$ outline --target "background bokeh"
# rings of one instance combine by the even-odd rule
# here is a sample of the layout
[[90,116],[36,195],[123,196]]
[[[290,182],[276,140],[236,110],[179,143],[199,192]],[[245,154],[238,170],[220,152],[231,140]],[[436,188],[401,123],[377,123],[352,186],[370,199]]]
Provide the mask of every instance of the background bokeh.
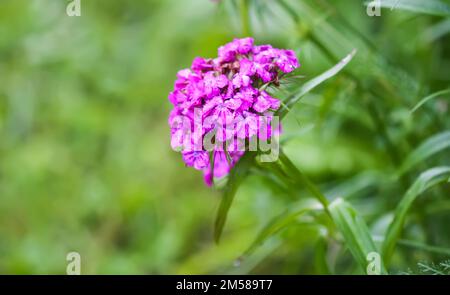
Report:
[[[242,35],[239,7],[207,0],[149,0],[129,1],[107,0],[82,0],[82,17],[68,17],[65,12],[68,0],[0,0],[0,273],[29,274],[66,273],[66,253],[77,250],[82,256],[82,274],[267,273],[326,273],[317,262],[321,228],[303,221],[270,240],[240,264],[235,261],[252,241],[261,227],[272,217],[280,213],[295,197],[278,188],[268,176],[252,174],[241,187],[232,206],[221,244],[215,245],[213,238],[214,217],[221,197],[219,190],[205,186],[200,172],[185,167],[178,154],[170,149],[167,117],[171,107],[167,98],[178,70],[189,66],[195,56],[215,57],[218,46]],[[344,191],[355,198],[354,203],[374,231],[378,230],[410,183],[398,187],[386,180],[405,154],[431,135],[449,128],[448,99],[435,99],[415,117],[409,117],[409,109],[424,95],[448,87],[450,78],[450,38],[434,28],[443,18],[388,9],[378,18],[369,18],[361,1],[287,1],[298,15],[297,23],[274,1],[266,0],[251,8],[252,34],[258,44],[267,43],[296,50],[302,65],[297,83],[301,83],[324,71],[356,47],[359,51],[350,65],[353,77],[339,75],[314,91],[291,113],[284,124],[284,148],[293,160],[332,197]],[[444,185],[419,207],[435,211],[414,215],[420,222],[411,224],[405,236],[444,247],[450,245],[449,222],[449,187]],[[404,249],[394,261],[397,270],[406,270],[422,259],[439,262],[447,256],[413,249]],[[353,271],[346,267],[351,257],[343,255],[336,264],[336,273]],[[433,165],[449,163],[449,153],[430,160]],[[358,90],[359,83],[383,95],[375,97]],[[328,254],[329,261],[335,261],[338,253],[331,244]],[[411,181],[419,171],[411,172]],[[369,114],[374,110],[379,120]]]

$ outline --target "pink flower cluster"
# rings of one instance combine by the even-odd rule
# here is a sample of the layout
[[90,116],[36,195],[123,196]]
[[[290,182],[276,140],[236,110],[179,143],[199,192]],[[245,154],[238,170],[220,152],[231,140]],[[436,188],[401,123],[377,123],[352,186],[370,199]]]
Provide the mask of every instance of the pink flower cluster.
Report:
[[[169,116],[169,124],[171,128],[171,143],[173,148],[181,151],[185,165],[204,171],[205,181],[210,186],[214,177],[221,177],[227,174],[233,166],[245,152],[234,145],[225,148],[220,144],[231,139],[246,140],[252,137],[271,138],[271,132],[264,128],[259,117],[264,117],[269,123],[274,111],[280,107],[280,101],[270,95],[264,90],[269,86],[279,86],[279,80],[283,74],[291,72],[299,66],[296,56],[294,51],[274,48],[270,45],[255,46],[252,37],[234,40],[218,49],[218,57],[213,59],[195,58],[190,68],[179,71],[173,89],[168,98],[174,107]],[[206,135],[214,131],[213,141],[215,145],[214,150],[208,150],[203,147],[203,141]],[[195,123],[200,123],[200,130],[195,130]],[[186,138],[189,133],[189,138],[186,145]],[[186,120],[189,124],[186,130]],[[214,165],[210,164],[213,158]]]

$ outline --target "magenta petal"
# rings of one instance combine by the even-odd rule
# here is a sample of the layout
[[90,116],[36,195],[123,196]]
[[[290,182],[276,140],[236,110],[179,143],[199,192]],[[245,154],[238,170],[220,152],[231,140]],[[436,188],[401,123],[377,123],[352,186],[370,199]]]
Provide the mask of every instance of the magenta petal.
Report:
[[224,103],[226,107],[232,110],[236,110],[237,109],[241,106],[242,102],[241,100],[234,98],[228,100]]
[[243,75],[251,76],[255,74],[255,71],[254,62],[247,59],[242,59],[240,62],[240,74]]
[[205,59],[200,57],[196,57],[193,61],[191,66],[192,70],[197,71],[202,71],[211,70],[213,69],[213,65],[211,61],[212,60],[205,60]]
[[183,151],[182,153],[183,159],[187,166],[193,167],[198,170],[201,170],[209,166],[210,162],[209,159],[209,155],[207,151],[189,151],[187,152]]
[[204,176],[204,180],[207,186],[211,187],[213,183],[213,175],[212,175],[210,167],[203,169]]
[[247,38],[239,39],[235,40],[235,43],[237,40],[238,44],[238,52],[241,54],[246,54],[253,50],[254,39],[250,37]]
[[180,79],[188,79],[190,77],[191,73],[190,69],[185,69],[178,71],[177,76]]
[[211,99],[212,100],[207,101],[203,108],[203,112],[206,113],[207,113],[214,108],[223,102],[223,101],[222,97],[218,96],[215,97]]
[[221,151],[216,151],[214,157],[214,177],[218,178],[227,175],[229,172],[230,168],[225,152]]
[[216,78],[216,84],[218,88],[223,88],[228,85],[228,79],[225,75],[221,75]]
[[253,109],[258,112],[262,113],[269,109],[271,105],[271,103],[268,99],[261,95],[257,97],[256,101],[253,106]]
[[281,101],[280,100],[275,98],[271,98],[270,101],[271,106],[270,107],[271,109],[278,110],[281,104]]

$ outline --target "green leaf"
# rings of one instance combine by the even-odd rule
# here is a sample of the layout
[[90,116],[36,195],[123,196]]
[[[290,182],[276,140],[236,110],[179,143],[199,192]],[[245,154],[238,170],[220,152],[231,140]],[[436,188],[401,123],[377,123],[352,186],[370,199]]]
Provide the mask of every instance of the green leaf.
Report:
[[347,180],[333,186],[332,188],[325,192],[326,198],[333,199],[342,196],[347,200],[355,196],[357,196],[363,191],[370,187],[378,185],[383,183],[383,176],[379,173],[371,171],[367,171],[357,175]]
[[[331,216],[338,229],[344,237],[346,245],[362,270],[366,271],[368,264],[368,254],[374,252],[379,253],[373,241],[366,224],[362,218],[358,216],[356,210],[347,202],[340,198],[338,198],[330,204],[328,208]],[[386,273],[383,265],[381,262],[381,273]]]
[[255,153],[247,152],[238,162],[230,172],[228,181],[223,194],[216,218],[215,225],[214,237],[217,244],[220,240],[221,235],[227,218],[228,212],[234,199],[236,193],[239,186],[248,174],[250,168],[254,161]]
[[300,216],[305,214],[314,210],[319,210],[324,209],[322,205],[316,201],[311,202],[309,199],[308,202],[301,202],[293,208],[287,210],[281,214],[275,217],[262,229],[253,242],[244,253],[242,256],[244,257],[249,255],[252,253],[262,244],[269,238],[277,233],[283,229],[296,222]]
[[314,256],[314,264],[316,272],[316,273],[325,274],[332,274],[332,272],[330,269],[327,259],[328,243],[326,239],[327,238],[323,236],[318,239],[318,240],[315,247]]
[[[450,6],[443,2],[438,0],[380,0],[380,6],[384,8],[388,8],[392,10],[398,9],[399,10],[404,10],[418,13],[422,13],[434,15],[446,16],[450,16]],[[366,5],[372,1],[368,1],[367,0]]]
[[404,246],[417,249],[424,251],[441,255],[449,256],[450,258],[450,248],[440,247],[438,246],[428,245],[420,242],[402,239],[400,239],[399,241],[398,239],[398,244]]
[[308,93],[313,89],[325,81],[334,76],[344,68],[352,59],[356,53],[356,49],[353,49],[351,53],[347,55],[347,56],[334,66],[325,72],[318,76],[310,80],[306,83],[297,91],[285,100],[277,114],[280,118],[280,119],[284,117],[289,111],[293,105],[297,103],[302,97]]
[[441,38],[450,33],[450,19],[445,19],[440,22],[430,27],[423,32],[422,36],[422,40],[426,43],[430,43],[434,42],[440,38]]
[[401,166],[398,173],[400,175],[404,173],[416,165],[424,161],[431,156],[449,147],[450,147],[450,131],[444,131],[433,136],[421,144],[414,150],[409,154]]
[[[432,245],[429,245],[419,241],[410,240],[406,239],[399,239],[397,242],[398,245],[414,249],[420,250],[426,252],[433,253],[441,255],[445,255],[450,257],[450,248],[441,247]],[[379,243],[383,243],[385,240],[384,236],[372,236],[374,242]]]
[[450,89],[444,89],[446,90],[442,90],[429,95],[420,100],[414,107],[410,112],[411,114],[415,112],[417,110],[427,102],[432,99],[441,95],[450,93]]
[[239,7],[241,18],[242,27],[242,31],[243,37],[248,37],[252,35],[251,32],[250,18],[249,5],[249,0],[239,0]]
[[286,175],[290,177],[298,184],[304,185],[305,188],[320,202],[321,202],[324,207],[328,207],[328,201],[324,194],[320,190],[303,172],[298,169],[281,149],[280,150],[279,159],[275,163],[280,166],[282,170],[286,171]]
[[435,167],[422,173],[405,194],[401,200],[395,211],[394,218],[387,231],[386,236],[382,248],[383,258],[386,264],[389,262],[397,242],[400,237],[404,222],[406,218],[406,215],[412,204],[417,197],[429,188],[441,182],[447,181],[450,176],[450,167]]

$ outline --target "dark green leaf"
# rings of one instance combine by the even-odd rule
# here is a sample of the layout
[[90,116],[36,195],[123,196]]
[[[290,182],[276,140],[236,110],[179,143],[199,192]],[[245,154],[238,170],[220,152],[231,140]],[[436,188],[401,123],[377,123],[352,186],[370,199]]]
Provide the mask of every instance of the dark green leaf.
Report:
[[406,172],[417,164],[421,163],[430,157],[443,150],[450,147],[450,131],[444,131],[429,138],[418,147],[409,154],[403,163],[399,171],[400,175]]
[[216,218],[215,225],[214,237],[216,242],[219,242],[227,217],[230,208],[238,188],[247,175],[250,168],[254,161],[255,153],[247,152],[239,161],[231,171],[229,175],[229,179],[225,188]]
[[429,95],[420,100],[414,107],[410,112],[413,113],[417,110],[427,102],[432,99],[440,96],[446,94],[450,93],[450,89],[445,89],[447,90],[442,90]]
[[[374,243],[367,227],[363,219],[359,217],[355,209],[347,202],[340,198],[338,198],[330,204],[329,209],[330,214],[339,231],[342,233],[346,244],[351,253],[362,270],[366,271],[368,264],[368,254],[374,252],[379,253]],[[384,267],[381,262],[381,273],[385,273]]]
[[322,205],[316,201],[311,202],[311,200],[305,201],[307,202],[302,202],[293,208],[288,210],[277,216],[272,219],[260,232],[254,241],[244,253],[243,256],[247,256],[254,252],[257,248],[269,238],[283,229],[296,222],[300,216],[305,214],[314,210],[319,210],[324,209]]
[[405,194],[401,200],[395,211],[394,218],[388,229],[382,248],[383,258],[386,264],[389,262],[397,242],[400,237],[404,222],[407,214],[414,200],[427,189],[443,181],[448,181],[450,174],[450,167],[437,167],[428,170],[422,173]]
[[278,111],[278,115],[282,118],[287,114],[294,104],[296,104],[302,97],[308,93],[313,89],[325,81],[334,76],[339,72],[351,61],[353,57],[356,53],[356,49],[355,49],[338,63],[327,71],[305,83],[302,87],[284,101],[282,108]]
[[[380,0],[380,6],[384,8],[388,8],[392,10],[396,9],[409,11],[418,13],[422,13],[434,15],[446,16],[450,16],[450,6],[444,2],[437,0]],[[366,5],[371,2],[367,0]]]

